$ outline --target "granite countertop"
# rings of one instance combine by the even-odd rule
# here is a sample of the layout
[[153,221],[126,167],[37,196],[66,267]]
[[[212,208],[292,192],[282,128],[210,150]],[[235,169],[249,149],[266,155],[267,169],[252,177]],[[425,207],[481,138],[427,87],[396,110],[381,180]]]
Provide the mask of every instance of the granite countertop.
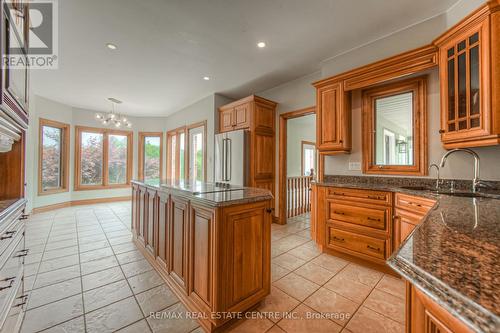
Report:
[[[500,332],[500,268],[498,257],[500,253],[500,191],[491,190],[479,198],[460,197],[401,188],[401,186],[418,186],[418,179],[398,178],[385,182],[383,177],[332,177],[317,185],[380,190],[403,193],[435,199],[436,204],[403,244],[388,260],[388,265],[421,290],[432,299],[465,322],[474,330],[480,332]],[[429,180],[421,180],[424,186],[429,185]],[[367,178],[364,182],[356,178]]]
[[273,199],[273,196],[269,190],[256,188],[238,186],[234,186],[227,188],[221,188],[214,183],[206,182],[191,182],[164,180],[160,181],[145,182],[134,180],[133,183],[139,184],[154,189],[162,190],[180,195],[205,204],[216,207],[220,207],[269,200]]

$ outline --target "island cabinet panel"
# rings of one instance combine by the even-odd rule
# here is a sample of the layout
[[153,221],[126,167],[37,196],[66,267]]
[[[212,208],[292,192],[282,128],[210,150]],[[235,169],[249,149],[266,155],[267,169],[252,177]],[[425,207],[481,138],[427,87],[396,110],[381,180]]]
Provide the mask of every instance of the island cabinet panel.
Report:
[[432,300],[409,282],[406,282],[406,290],[407,298],[406,302],[407,320],[407,333],[469,333],[474,332],[462,322],[456,318],[449,312]]
[[139,186],[137,197],[138,195],[138,210],[137,237],[139,241],[144,247],[145,245],[145,235],[146,227],[147,223],[145,222],[146,220],[147,209],[146,208],[146,197],[147,199],[146,192],[146,188],[140,187]]
[[224,209],[224,234],[225,244],[223,244],[226,255],[226,264],[223,270],[227,286],[225,298],[225,308],[229,311],[239,311],[252,301],[268,294],[270,290],[270,215],[268,211],[269,207],[267,203],[260,203],[256,204],[249,204],[244,206]]
[[158,227],[158,219],[159,215],[158,213],[159,203],[159,199],[158,194],[156,190],[148,189],[146,192],[146,205],[147,209],[146,214],[145,242],[146,248],[151,254],[155,254],[157,245],[153,235],[157,234],[155,229]]
[[189,201],[172,195],[171,201],[170,252],[170,273],[176,283],[187,293],[188,247],[188,213],[189,215],[188,209]]
[[[262,191],[264,197],[242,202],[237,202],[227,205],[210,204],[209,200],[201,200],[188,191],[171,190],[167,187],[155,187],[133,181],[134,210],[132,216],[134,228],[134,241],[138,248],[189,310],[204,315],[199,320],[200,325],[208,332],[217,331],[229,321],[229,317],[220,317],[221,313],[246,311],[255,306],[270,293],[270,271],[271,197],[268,191]],[[153,216],[153,228],[148,228],[148,216]],[[153,233],[152,238],[147,233]]]
[[214,224],[215,212],[211,209],[192,203],[189,222],[190,234],[190,249],[189,253],[190,261],[190,271],[189,296],[205,311],[210,311],[213,304],[213,280],[215,251],[214,242],[215,225]]
[[169,261],[168,254],[168,248],[170,231],[169,224],[170,204],[168,195],[160,194],[159,197],[159,201],[158,216],[159,214],[158,222],[156,242],[157,243],[156,252],[156,262],[167,272],[169,268],[168,265]]

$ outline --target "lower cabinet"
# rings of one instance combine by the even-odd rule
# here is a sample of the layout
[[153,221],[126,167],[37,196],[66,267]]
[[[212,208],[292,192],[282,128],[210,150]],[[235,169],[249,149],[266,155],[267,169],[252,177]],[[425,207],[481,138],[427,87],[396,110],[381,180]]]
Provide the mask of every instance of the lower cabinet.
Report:
[[188,256],[188,238],[189,234],[188,223],[188,209],[189,201],[185,199],[174,196],[171,196],[171,204],[170,208],[171,212],[170,229],[170,252],[169,256],[170,266],[170,275],[182,290],[187,294]]
[[[183,195],[158,189],[153,200],[142,192],[151,193],[153,189],[134,183],[133,190],[133,197],[143,201],[133,204],[137,211],[132,213],[134,231],[134,241],[138,247],[188,309],[204,315],[198,320],[206,331],[216,330],[228,322],[230,318],[221,314],[233,312],[243,312],[253,307],[265,298],[270,292],[271,224],[272,220],[271,199],[250,203],[243,203],[222,207],[213,206]],[[151,215],[155,216],[152,229],[139,227],[144,216],[146,222]],[[145,207],[143,214],[139,211],[141,207]],[[149,213],[151,204],[153,213]]]
[[316,234],[313,238],[325,249],[340,252],[385,266],[385,259],[390,256],[392,249],[392,193],[387,192],[356,189],[350,189],[331,187],[323,187],[315,185],[313,191],[317,203],[313,203],[312,222],[312,228]]
[[409,282],[406,285],[407,291],[406,310],[407,316],[407,320],[406,324],[408,333],[469,333],[473,331],[447,311],[424,294]]

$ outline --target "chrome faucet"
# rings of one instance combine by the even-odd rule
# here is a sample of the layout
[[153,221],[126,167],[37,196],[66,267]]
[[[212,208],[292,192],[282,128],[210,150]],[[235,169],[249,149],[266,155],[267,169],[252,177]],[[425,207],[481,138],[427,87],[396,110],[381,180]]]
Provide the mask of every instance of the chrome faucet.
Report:
[[438,165],[436,164],[431,164],[428,169],[429,169],[429,172],[433,167],[436,168],[437,172],[437,176],[435,188],[436,191],[439,191],[440,183],[441,183],[440,178],[440,169]]
[[480,159],[478,155],[473,151],[469,149],[465,148],[457,148],[449,151],[444,154],[441,160],[440,167],[443,168],[448,157],[450,155],[453,153],[461,151],[468,153],[473,156],[474,160],[474,177],[472,181],[472,191],[475,193],[478,189],[480,185],[479,172],[480,174]]

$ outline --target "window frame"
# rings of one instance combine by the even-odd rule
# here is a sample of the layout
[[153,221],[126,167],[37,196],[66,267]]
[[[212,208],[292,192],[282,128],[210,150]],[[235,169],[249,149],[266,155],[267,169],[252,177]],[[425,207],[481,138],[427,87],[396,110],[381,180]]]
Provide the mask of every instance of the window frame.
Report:
[[[69,151],[70,143],[70,126],[69,124],[51,120],[43,118],[39,118],[39,131],[38,154],[38,196],[49,195],[58,193],[69,192],[69,167],[70,149]],[[60,187],[47,190],[43,190],[42,183],[42,169],[43,147],[43,127],[51,127],[60,129],[62,133],[61,138],[62,142],[61,147],[61,172]]]
[[191,154],[190,149],[191,149],[190,134],[190,130],[199,128],[203,128],[202,136],[203,144],[203,181],[207,181],[207,124],[207,120],[200,122],[192,124],[187,127],[187,157],[186,161],[187,169],[187,179],[190,179],[190,158]]
[[[363,111],[362,129],[363,141],[362,139],[363,174],[369,174],[396,175],[415,175],[422,176],[427,175],[428,171],[427,166],[428,161],[427,132],[427,76],[420,76],[367,89],[362,91],[362,113]],[[374,137],[375,129],[375,99],[401,94],[408,92],[413,92],[413,165],[376,165],[374,146],[375,147]]]
[[[316,150],[316,144],[315,142],[306,141],[302,140],[301,143],[301,176],[305,176],[304,173],[304,149],[306,145],[309,146],[314,146]],[[316,151],[315,152],[314,171],[315,174],[317,174],[317,165],[316,161],[318,152]]]
[[203,165],[205,182],[207,178],[207,149],[208,151],[207,142],[207,120],[202,121],[168,131],[166,135],[167,153],[167,177],[165,178],[172,180],[170,176],[172,173],[172,138],[176,136],[175,167],[175,180],[179,180],[180,172],[180,151],[179,138],[181,134],[185,134],[184,147],[184,172],[186,181],[190,180],[189,170],[190,160],[189,162],[190,150],[189,130],[196,128],[203,127],[203,140],[204,152],[203,154],[204,158]]
[[[124,188],[130,187],[132,178],[133,158],[133,131],[108,129],[106,128],[101,128],[82,126],[75,126],[75,163],[74,186],[75,191]],[[81,170],[80,159],[81,161],[81,133],[86,132],[101,134],[103,135],[103,168],[102,183],[95,185],[83,185],[80,178]],[[108,159],[109,151],[109,135],[121,135],[127,137],[127,174],[126,183],[122,184],[109,184],[109,164],[108,166],[109,158]]]
[[144,144],[147,137],[160,137],[160,180],[164,179],[163,178],[163,132],[139,132],[138,153],[138,179],[144,182],[145,176],[144,178],[145,153]]

